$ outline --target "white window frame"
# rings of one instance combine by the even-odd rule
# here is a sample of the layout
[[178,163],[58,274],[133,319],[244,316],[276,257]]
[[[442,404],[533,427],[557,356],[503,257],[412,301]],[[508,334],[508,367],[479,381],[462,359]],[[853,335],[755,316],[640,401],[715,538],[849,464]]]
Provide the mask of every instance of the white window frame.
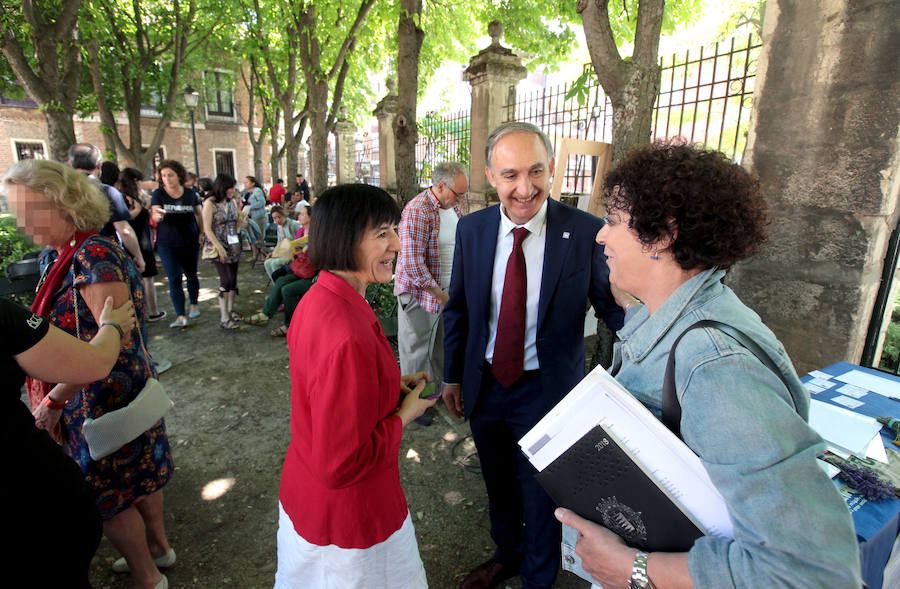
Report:
[[216,157],[216,152],[230,152],[232,156],[232,161],[234,165],[235,169],[232,171],[227,171],[230,172],[237,173],[237,166],[236,149],[232,148],[214,148],[216,147],[210,149],[216,176],[217,175],[224,170],[218,170],[218,167]]
[[42,147],[45,159],[49,159],[49,153],[46,140],[39,139],[10,138],[11,150],[15,161],[20,161],[16,143],[21,143],[40,144]]
[[[237,122],[237,105],[236,101],[237,79],[236,72],[227,69],[215,68],[208,68],[203,70],[202,74],[203,80],[203,94],[202,98],[205,116],[205,120],[215,122],[219,121],[230,122]],[[233,86],[231,90],[231,116],[215,113],[211,114],[208,108],[209,104],[206,98],[206,93],[208,88],[206,81],[207,73],[216,73],[230,75],[233,81]]]

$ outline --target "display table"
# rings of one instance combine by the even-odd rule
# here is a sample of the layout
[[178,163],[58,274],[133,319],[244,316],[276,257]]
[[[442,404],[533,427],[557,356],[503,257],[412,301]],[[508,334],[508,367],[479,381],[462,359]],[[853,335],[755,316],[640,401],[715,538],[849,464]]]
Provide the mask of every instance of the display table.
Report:
[[[900,378],[890,374],[844,362],[840,362],[803,376],[802,380],[810,391],[810,398],[850,410],[871,417],[889,416],[900,419],[900,401],[865,389],[871,386],[900,395]],[[870,502],[847,490],[841,482],[835,479],[851,511],[858,536],[863,579],[870,589],[880,589],[883,584],[883,573],[894,543],[900,531],[900,499],[893,499],[876,502]],[[886,447],[900,451],[900,447],[893,445],[894,436],[886,428],[882,428],[881,437]],[[846,380],[850,380],[858,384],[848,388]],[[870,377],[876,377],[868,384],[864,384]]]

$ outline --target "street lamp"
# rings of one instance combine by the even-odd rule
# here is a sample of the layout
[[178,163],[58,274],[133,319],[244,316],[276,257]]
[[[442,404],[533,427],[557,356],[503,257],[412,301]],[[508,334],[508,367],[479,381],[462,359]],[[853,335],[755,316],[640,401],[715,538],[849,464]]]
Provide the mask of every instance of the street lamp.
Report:
[[199,166],[197,144],[195,124],[195,117],[194,113],[199,103],[200,95],[189,83],[183,90],[182,95],[186,106],[190,113],[194,160],[195,165],[194,169],[195,173],[199,174]]

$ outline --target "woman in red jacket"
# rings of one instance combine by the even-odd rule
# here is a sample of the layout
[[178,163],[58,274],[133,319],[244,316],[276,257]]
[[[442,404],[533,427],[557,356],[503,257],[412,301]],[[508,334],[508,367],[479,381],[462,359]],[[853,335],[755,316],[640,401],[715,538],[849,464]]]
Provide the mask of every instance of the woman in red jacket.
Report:
[[327,190],[318,201],[310,230],[309,254],[313,264],[321,269],[318,280],[299,303],[288,333],[292,387],[291,441],[286,455],[281,483],[276,588],[423,589],[427,584],[399,474],[398,456],[402,429],[436,402],[418,398],[428,377],[423,372],[403,377],[377,318],[364,297],[368,283],[390,281],[400,241],[396,231],[401,212],[391,197],[378,187],[350,183]]

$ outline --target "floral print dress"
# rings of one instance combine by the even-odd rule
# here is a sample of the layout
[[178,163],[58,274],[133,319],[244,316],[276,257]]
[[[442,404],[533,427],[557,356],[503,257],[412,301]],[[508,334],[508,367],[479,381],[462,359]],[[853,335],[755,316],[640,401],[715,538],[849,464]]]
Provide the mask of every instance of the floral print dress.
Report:
[[[110,411],[124,407],[134,399],[143,388],[148,379],[157,376],[141,344],[139,328],[132,329],[129,347],[122,350],[110,374],[105,378],[89,384],[66,404],[61,419],[64,452],[77,462],[94,494],[102,519],[109,519],[134,504],[137,500],[162,488],[172,476],[174,467],[164,421],[160,420],[150,429],[109,456],[96,461],[91,458],[82,430],[83,421],[89,417],[95,419]],[[106,237],[96,235],[87,239],[75,254],[70,272],[56,295],[49,316],[51,323],[75,336],[76,332],[75,299],[77,299],[78,327],[81,339],[87,341],[96,335],[98,326],[88,306],[76,289],[80,286],[105,282],[123,282],[128,286],[139,322],[145,321],[144,292],[137,268],[118,245]]]

